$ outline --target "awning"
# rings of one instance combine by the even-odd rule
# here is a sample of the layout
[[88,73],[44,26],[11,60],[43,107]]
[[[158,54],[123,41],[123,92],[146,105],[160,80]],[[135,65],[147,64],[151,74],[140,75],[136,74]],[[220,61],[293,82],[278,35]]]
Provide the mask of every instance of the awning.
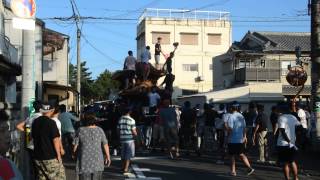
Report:
[[68,91],[75,92],[73,93],[79,94],[74,88],[70,86],[66,86],[52,83],[44,82],[43,85],[44,89],[55,89],[59,90]]
[[[204,98],[207,102],[224,103],[228,102],[237,101],[241,103],[248,103],[251,101],[261,101],[265,102],[267,101],[272,102],[279,101],[283,100],[284,97],[282,96],[281,91],[281,86],[279,86],[280,88],[269,88],[267,87],[271,84],[269,83],[259,83],[261,84],[249,85],[248,85],[237,87],[221,90],[198,94],[187,96],[183,96],[178,98],[178,100],[184,100],[194,98],[199,98],[203,99]],[[257,86],[261,88],[258,89]]]

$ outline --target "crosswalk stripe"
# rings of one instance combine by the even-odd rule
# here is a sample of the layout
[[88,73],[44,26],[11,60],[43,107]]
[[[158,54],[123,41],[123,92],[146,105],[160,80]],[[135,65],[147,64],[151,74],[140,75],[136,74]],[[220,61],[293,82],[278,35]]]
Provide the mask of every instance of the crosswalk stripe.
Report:
[[[131,160],[144,160],[159,159],[167,159],[167,157],[163,156],[152,156],[148,157],[136,157]],[[113,160],[118,161],[122,159],[119,157],[112,157],[111,160]]]
[[144,172],[140,171],[140,169],[137,165],[133,164],[131,165],[133,170],[136,174],[138,178],[146,178],[146,176],[142,173]]

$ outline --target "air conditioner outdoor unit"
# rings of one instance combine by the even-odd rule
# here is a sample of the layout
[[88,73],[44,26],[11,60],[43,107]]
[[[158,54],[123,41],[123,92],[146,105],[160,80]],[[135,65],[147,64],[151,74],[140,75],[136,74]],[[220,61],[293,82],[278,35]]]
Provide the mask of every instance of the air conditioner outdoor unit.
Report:
[[199,76],[195,78],[195,81],[198,82],[204,81],[204,77],[203,76]]

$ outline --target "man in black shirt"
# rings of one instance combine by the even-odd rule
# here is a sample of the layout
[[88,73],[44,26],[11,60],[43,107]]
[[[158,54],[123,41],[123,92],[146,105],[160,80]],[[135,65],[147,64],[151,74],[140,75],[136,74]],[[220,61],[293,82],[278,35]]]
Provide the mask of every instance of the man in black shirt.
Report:
[[272,126],[273,130],[273,134],[275,134],[277,129],[277,125],[279,114],[276,106],[273,106],[271,110],[272,110],[270,117],[270,119]]
[[[172,100],[172,94],[174,90],[173,87],[173,83],[175,79],[175,75],[171,74],[172,73],[167,73],[169,74],[166,74],[164,81],[159,85],[162,86],[165,84],[165,88],[164,91],[165,89],[164,95],[163,95],[165,99],[170,99],[171,102]],[[172,102],[169,103],[172,104]]]
[[182,112],[180,117],[181,125],[182,141],[185,149],[187,149],[187,155],[189,152],[189,150],[193,149],[194,145],[196,125],[197,119],[196,112],[195,110],[191,108],[191,104],[190,101],[186,101],[184,104],[184,108]]
[[259,157],[259,160],[257,161],[264,163],[265,161],[268,157],[268,145],[267,141],[268,125],[269,120],[268,116],[264,113],[264,106],[259,104],[257,107],[258,113],[258,115],[256,121],[256,126],[254,130],[253,139],[253,145],[255,145],[256,135],[258,135]]
[[52,103],[44,103],[40,111],[44,114],[33,121],[32,128],[32,136],[34,143],[34,151],[35,157],[34,155],[38,177],[40,180],[44,179],[45,180],[66,180],[64,168],[62,164],[60,141],[60,134],[56,124],[54,120],[50,119],[54,113],[57,108],[57,106]]
[[172,60],[174,57],[174,52],[170,52],[170,56],[166,59],[166,61],[164,65],[165,68],[166,66],[166,70],[170,75],[172,72]]
[[155,56],[156,68],[159,69],[160,57],[161,51],[162,53],[161,46],[161,42],[162,38],[160,37],[157,38],[157,43],[155,45]]

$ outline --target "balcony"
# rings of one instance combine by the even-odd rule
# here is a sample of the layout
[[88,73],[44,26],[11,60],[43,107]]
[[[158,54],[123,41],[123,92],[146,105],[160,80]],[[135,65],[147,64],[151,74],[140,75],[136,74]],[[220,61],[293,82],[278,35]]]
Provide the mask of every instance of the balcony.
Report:
[[260,82],[276,81],[280,81],[281,77],[281,69],[279,68],[240,68],[235,70],[235,79],[237,83],[242,83],[250,81],[256,82]]

